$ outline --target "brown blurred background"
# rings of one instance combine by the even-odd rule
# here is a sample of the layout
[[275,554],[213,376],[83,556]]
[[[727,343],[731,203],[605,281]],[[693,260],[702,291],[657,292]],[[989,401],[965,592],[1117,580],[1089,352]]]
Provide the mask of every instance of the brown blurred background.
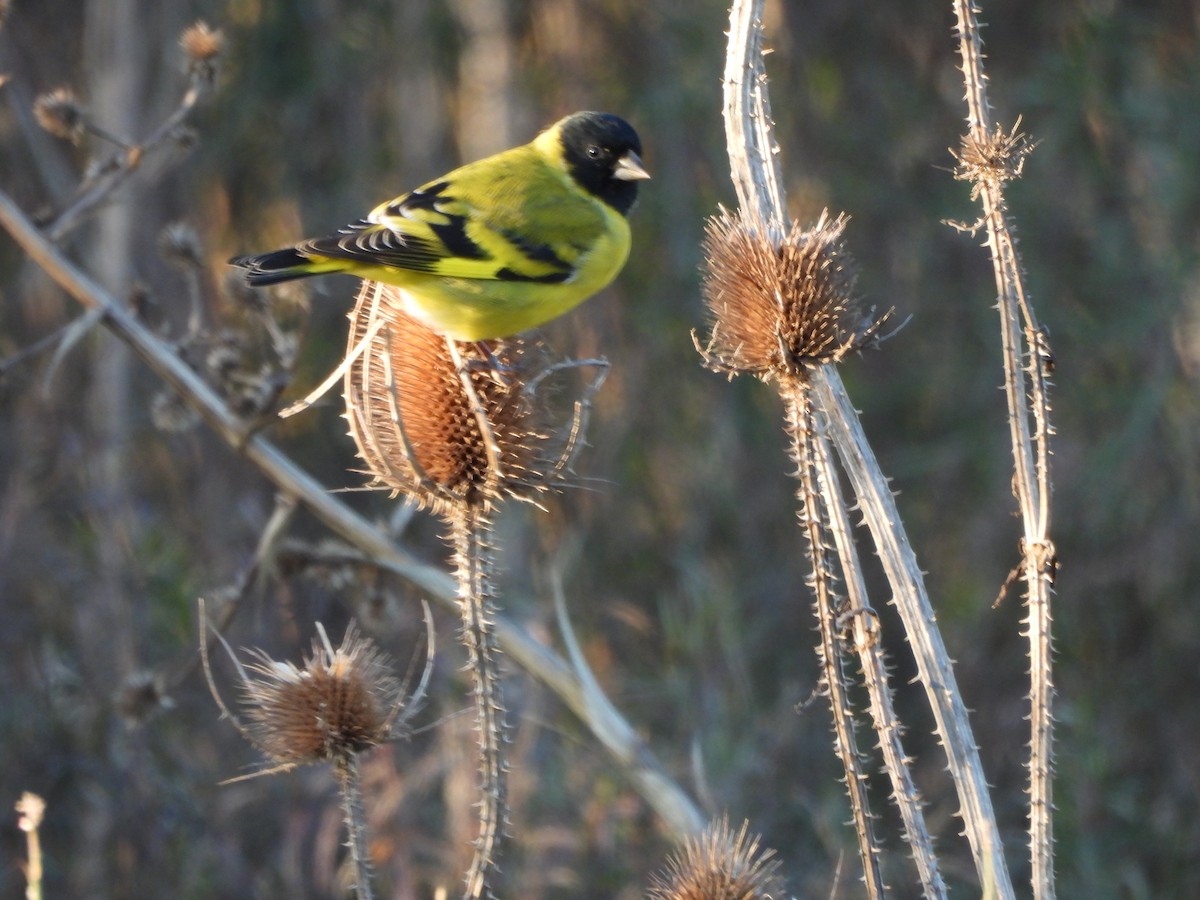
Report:
[[[222,289],[226,258],[329,230],[460,162],[527,140],[543,125],[581,107],[619,112],[639,128],[653,177],[634,216],[635,250],[616,286],[546,331],[559,352],[612,361],[578,470],[587,486],[499,517],[505,609],[556,643],[547,572],[562,570],[573,620],[600,682],[670,768],[713,812],[748,819],[781,854],[793,894],[826,897],[842,859],[842,897],[857,896],[853,836],[821,703],[796,713],[816,685],[813,624],[777,400],[763,385],[703,372],[689,332],[705,324],[697,286],[703,217],[732,200],[720,115],[725,5],[673,0],[408,0],[15,0],[0,45],[0,186],[31,211],[62,204],[98,142],[76,148],[39,130],[29,109],[36,95],[69,84],[105,128],[140,139],[174,108],[185,84],[177,36],[199,16],[226,35],[219,87],[192,119],[198,140],[185,159],[140,173],[64,245],[116,295],[144,294],[159,329],[178,336],[188,315],[184,277],[160,257],[159,238],[169,222],[189,222],[206,248],[205,321],[224,328],[244,314]],[[1054,537],[1058,546],[1058,864],[1061,897],[1185,897],[1200,877],[1199,497],[1200,493],[1200,7],[1194,2],[1021,2],[983,5],[993,106],[1041,142],[1010,196],[1035,302],[1055,350]],[[149,414],[162,385],[102,329],[54,364],[51,351],[3,371],[0,404],[0,808],[30,789],[46,796],[47,897],[337,897],[340,820],[331,778],[317,769],[217,788],[257,762],[193,674],[159,715],[132,722],[121,686],[186,656],[195,643],[195,598],[228,585],[246,565],[274,502],[266,480],[203,428],[164,434]],[[794,215],[846,210],[865,301],[913,319],[896,337],[842,367],[922,562],[974,721],[1017,882],[1024,881],[1025,665],[1018,596],[990,607],[1017,555],[992,276],[985,249],[941,222],[978,215],[948,155],[965,125],[949,3],[768,3],[771,92]],[[513,672],[513,845],[504,860],[507,897],[636,897],[670,845],[661,827],[594,739],[543,687]],[[451,617],[438,615],[440,653],[425,733],[371,757],[366,773],[381,896],[426,899],[438,884],[458,891],[472,815],[470,721]],[[423,639],[415,593],[397,581],[345,584],[305,573],[270,582],[247,602],[229,639],[297,659],[319,618],[337,639],[352,615],[403,664]],[[977,893],[927,713],[891,611],[883,613],[910,747],[956,896]],[[66,324],[79,310],[0,237],[0,359]],[[333,489],[362,483],[335,401],[269,431],[297,461]],[[341,353],[354,282],[332,278],[304,285],[312,307],[293,395],[309,390]],[[0,838],[0,895],[20,892],[23,841],[9,813]],[[399,539],[429,561],[445,557],[437,523],[418,513]],[[385,521],[397,508],[386,496],[356,493],[347,502]],[[900,897],[914,880],[897,845],[888,874]],[[288,536],[321,541],[324,530],[302,512]]]

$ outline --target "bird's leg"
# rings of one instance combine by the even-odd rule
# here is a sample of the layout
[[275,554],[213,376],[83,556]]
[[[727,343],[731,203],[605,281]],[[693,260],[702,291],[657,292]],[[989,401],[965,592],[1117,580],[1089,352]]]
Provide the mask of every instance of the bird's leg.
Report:
[[473,341],[472,344],[483,358],[471,358],[464,363],[470,371],[485,371],[491,374],[494,380],[502,386],[508,387],[508,383],[504,376],[515,372],[515,367],[505,363],[493,352],[490,341]]

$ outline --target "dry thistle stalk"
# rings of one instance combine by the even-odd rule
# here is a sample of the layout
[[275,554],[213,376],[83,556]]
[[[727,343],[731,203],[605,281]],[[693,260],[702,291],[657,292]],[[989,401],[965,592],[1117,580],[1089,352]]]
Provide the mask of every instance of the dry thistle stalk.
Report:
[[[306,764],[331,763],[338,782],[356,877],[355,892],[360,900],[372,898],[366,826],[363,814],[358,755],[407,734],[412,718],[421,707],[432,668],[433,650],[432,619],[426,607],[426,620],[429,628],[426,666],[418,687],[410,694],[408,684],[393,677],[391,661],[368,639],[361,636],[352,622],[336,650],[319,622],[311,653],[301,665],[273,659],[260,650],[252,653],[254,661],[244,666],[229,652],[238,669],[240,702],[246,725],[227,708],[215,686],[207,654],[207,635],[201,634],[201,658],[210,689],[223,714],[274,765],[230,782],[287,771]],[[208,627],[201,605],[202,628]]]
[[843,214],[831,220],[825,212],[810,231],[795,224],[776,241],[764,222],[723,211],[709,221],[705,241],[706,262],[704,293],[712,325],[711,337],[701,353],[708,368],[730,375],[749,373],[776,384],[785,405],[785,420],[798,486],[799,516],[811,568],[808,582],[813,591],[819,633],[818,656],[833,718],[836,752],[843,765],[867,888],[871,898],[882,897],[884,889],[861,759],[856,743],[854,716],[845,679],[838,619],[841,605],[835,588],[839,572],[857,561],[841,559],[841,552],[852,552],[852,545],[832,539],[831,510],[842,501],[835,485],[821,477],[820,461],[824,448],[823,426],[812,400],[812,370],[838,360],[875,340],[882,320],[863,316],[855,292],[855,271],[841,238],[848,220]]
[[18,828],[26,834],[27,858],[22,865],[27,885],[25,895],[28,900],[41,900],[42,895],[43,863],[39,831],[45,816],[46,802],[40,795],[25,791],[14,806],[18,816]]
[[447,340],[407,314],[401,289],[366,280],[353,310],[343,385],[350,431],[373,479],[372,486],[410,495],[442,516],[448,526],[462,619],[461,637],[473,676],[480,777],[479,833],[466,879],[465,898],[491,897],[506,821],[507,730],[494,625],[494,561],[490,515],[502,499],[526,500],[564,482],[587,408],[587,398],[576,403],[574,422],[564,435],[547,426],[545,410],[536,400],[534,388],[559,367],[547,365],[540,345],[520,339],[474,345]]
[[[1004,183],[1020,175],[1033,145],[1019,132],[1020,118],[1009,132],[992,123],[978,5],[967,0],[955,0],[956,36],[962,61],[968,132],[961,142],[956,177],[973,181],[971,197],[980,203],[982,216],[971,232],[985,227],[996,284],[1004,378],[1014,470],[1012,484],[1023,524],[1019,566],[1026,588],[1025,634],[1029,643],[1030,676],[1029,837],[1032,891],[1035,900],[1053,900],[1056,896],[1053,820],[1053,697],[1052,600],[1057,554],[1051,534],[1052,493],[1050,439],[1053,433],[1049,392],[1053,358],[1046,334],[1035,313],[1021,259],[1015,224],[1007,212]],[[1002,898],[1014,896],[1011,880],[998,847],[993,860],[984,861],[980,847],[974,847],[984,887]]]
[[765,379],[801,376],[807,366],[839,361],[848,353],[873,343],[887,314],[874,321],[863,314],[855,294],[856,270],[841,238],[849,218],[842,214],[831,220],[824,211],[813,229],[803,230],[797,222],[778,242],[771,239],[767,226],[750,215],[731,213],[724,208],[707,222],[704,246],[707,267],[703,287],[712,327],[711,338],[702,353],[709,368],[730,374],[749,373]]
[[687,839],[681,850],[669,859],[666,872],[653,876],[647,900],[783,900],[784,884],[777,874],[780,862],[771,848],[759,852],[760,836],[748,834],[749,823],[745,821],[735,835],[731,830],[727,817],[713,823],[698,836]]

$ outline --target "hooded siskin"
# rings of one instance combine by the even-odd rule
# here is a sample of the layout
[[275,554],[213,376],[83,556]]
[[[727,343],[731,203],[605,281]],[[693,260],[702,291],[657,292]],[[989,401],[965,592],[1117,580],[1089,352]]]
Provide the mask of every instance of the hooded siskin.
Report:
[[313,275],[342,272],[403,287],[409,312],[441,334],[462,341],[498,339],[535,327],[567,312],[610,283],[624,266],[631,245],[627,216],[636,201],[639,180],[650,178],[640,160],[641,145],[635,130],[621,118],[607,113],[581,112],[560,120],[527,144],[461,167],[407,194],[378,206],[367,216],[331,236],[307,240],[275,252],[231,259],[231,264],[244,269],[247,282],[255,287]]

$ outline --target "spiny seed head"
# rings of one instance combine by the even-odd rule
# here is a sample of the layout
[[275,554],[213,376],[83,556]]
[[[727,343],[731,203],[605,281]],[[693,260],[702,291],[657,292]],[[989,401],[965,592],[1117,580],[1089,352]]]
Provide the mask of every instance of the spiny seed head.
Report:
[[653,877],[648,900],[782,900],[784,893],[783,883],[776,873],[780,863],[771,849],[759,852],[760,836],[748,834],[748,822],[744,822],[736,836],[731,832],[728,819],[724,818],[719,822],[712,823],[701,835],[687,840],[681,851],[669,860],[666,872]]
[[526,388],[544,364],[541,346],[521,339],[454,344],[460,359],[455,361],[448,341],[406,312],[403,292],[392,286],[365,280],[351,319],[350,353],[375,331],[345,374],[344,388],[350,432],[376,486],[409,494],[442,513],[465,504],[486,510],[504,498],[526,499],[559,483],[567,460],[552,449],[563,442],[544,422],[547,417]]
[[1021,177],[1025,161],[1038,145],[1020,130],[1020,118],[1007,133],[999,124],[991,134],[979,138],[972,134],[963,136],[959,151],[950,151],[958,164],[955,171],[956,179],[974,182],[973,200],[977,197],[981,184],[998,184]]
[[351,625],[338,649],[314,640],[312,655],[299,667],[289,662],[275,661],[262,653],[246,670],[248,674],[241,686],[249,739],[274,763],[285,766],[343,760],[390,740],[403,697],[403,687],[392,674],[388,658]]
[[77,97],[70,88],[61,87],[37,97],[34,106],[34,114],[40,126],[54,136],[76,143],[80,141],[86,130],[86,117]]
[[180,38],[180,45],[186,57],[189,73],[210,85],[215,78],[217,61],[223,49],[224,37],[221,31],[211,29],[209,25],[202,21],[197,21],[183,32]]
[[857,300],[855,267],[843,244],[842,235],[848,220],[844,214],[830,220],[824,212],[812,230],[803,230],[797,223],[777,242],[762,222],[723,209],[707,223],[704,245],[706,261],[703,290],[712,325],[712,335],[703,352],[708,367],[731,374],[746,372],[765,378],[802,375],[808,366],[835,361],[872,340],[880,322],[864,317]]

